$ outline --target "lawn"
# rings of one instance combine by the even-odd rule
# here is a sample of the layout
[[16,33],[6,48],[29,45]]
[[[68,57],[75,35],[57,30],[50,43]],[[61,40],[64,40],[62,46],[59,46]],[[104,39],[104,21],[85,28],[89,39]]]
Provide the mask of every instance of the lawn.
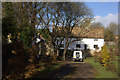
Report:
[[[95,62],[94,57],[89,57],[85,59],[85,62],[90,63],[94,68],[96,70],[96,75],[95,78],[117,78],[117,74],[113,73],[112,71],[108,71],[108,70],[106,70],[106,68],[100,64],[99,62]],[[116,61],[114,62],[116,64]],[[117,66],[117,65],[116,65]]]

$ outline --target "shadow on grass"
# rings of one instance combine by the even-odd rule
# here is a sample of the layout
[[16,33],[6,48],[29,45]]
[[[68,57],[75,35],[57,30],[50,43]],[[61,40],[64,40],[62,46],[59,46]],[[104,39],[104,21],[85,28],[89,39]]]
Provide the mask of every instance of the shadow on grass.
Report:
[[74,69],[75,71],[75,67],[70,66],[70,64],[65,64],[62,66],[59,65],[59,63],[55,63],[57,64],[53,64],[49,66],[44,70],[39,72],[39,71],[34,74],[31,79],[36,79],[47,78],[51,79],[50,78],[54,79],[57,78],[63,78],[68,75],[72,73],[73,71]]

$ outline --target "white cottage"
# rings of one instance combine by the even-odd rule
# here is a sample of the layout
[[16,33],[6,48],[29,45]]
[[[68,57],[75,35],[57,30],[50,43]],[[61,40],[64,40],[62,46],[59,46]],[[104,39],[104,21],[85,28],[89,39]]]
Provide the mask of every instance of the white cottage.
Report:
[[[79,27],[74,27],[72,31],[72,35],[70,39],[69,37],[69,40],[73,40],[72,41],[76,39],[78,41],[76,41],[69,45],[68,50],[77,50],[75,49],[80,50],[85,50],[90,49],[90,51],[96,51],[94,50],[100,51],[102,46],[104,45],[104,28],[102,27],[94,27],[96,28],[91,27],[90,29],[87,29]],[[64,49],[65,45],[65,38],[64,41],[62,43],[63,47],[60,48],[63,49]]]

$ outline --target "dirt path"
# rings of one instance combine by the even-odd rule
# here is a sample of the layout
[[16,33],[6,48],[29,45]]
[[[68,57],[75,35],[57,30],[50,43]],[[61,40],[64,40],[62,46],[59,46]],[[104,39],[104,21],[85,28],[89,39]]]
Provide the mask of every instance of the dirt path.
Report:
[[66,62],[66,64],[65,65],[61,67],[57,70],[54,71],[53,74],[52,74],[48,77],[57,78],[93,78],[95,75],[95,71],[91,65],[87,63],[75,62]]

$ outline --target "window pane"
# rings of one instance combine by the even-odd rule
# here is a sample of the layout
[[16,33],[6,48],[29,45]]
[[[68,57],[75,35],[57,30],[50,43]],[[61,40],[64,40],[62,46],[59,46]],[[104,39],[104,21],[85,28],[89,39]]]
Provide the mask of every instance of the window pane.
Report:
[[76,44],[76,48],[80,48],[81,47],[80,44]]
[[94,39],[94,41],[98,41],[98,39]]
[[98,45],[94,45],[94,48],[98,48]]

